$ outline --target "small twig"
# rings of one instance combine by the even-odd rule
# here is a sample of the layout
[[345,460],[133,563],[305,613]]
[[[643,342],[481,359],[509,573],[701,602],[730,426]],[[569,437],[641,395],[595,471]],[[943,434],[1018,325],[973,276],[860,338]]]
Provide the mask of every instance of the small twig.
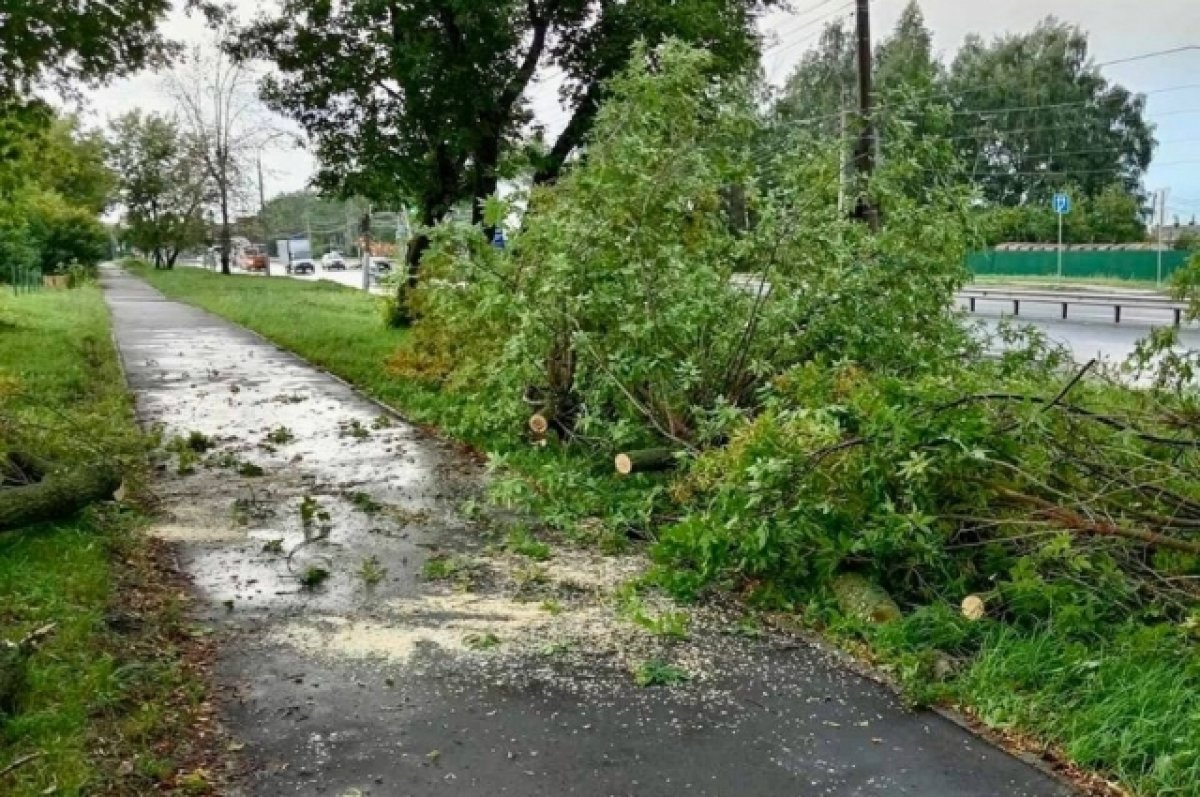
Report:
[[1078,371],[1075,375],[1064,387],[1042,410],[1047,411],[1058,404],[1083,377],[1089,371],[1098,363],[1097,359],[1093,358]]
[[21,766],[47,754],[43,751],[37,751],[17,758],[0,770],[0,777],[7,775]]
[[1122,527],[1107,518],[1089,518],[1075,510],[1035,496],[1028,495],[1001,487],[997,492],[1012,503],[1033,508],[1049,519],[1057,522],[1066,530],[1102,536],[1117,537],[1200,556],[1200,543],[1175,538],[1148,530]]

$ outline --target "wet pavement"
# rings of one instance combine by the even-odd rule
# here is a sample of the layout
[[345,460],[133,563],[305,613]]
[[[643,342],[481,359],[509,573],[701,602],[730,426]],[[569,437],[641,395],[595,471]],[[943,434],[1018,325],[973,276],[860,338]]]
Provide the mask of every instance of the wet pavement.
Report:
[[[106,268],[103,277],[118,344],[143,424],[159,428],[175,453],[164,458],[151,485],[163,511],[156,533],[174,541],[195,585],[194,611],[219,634],[218,684],[224,722],[243,747],[244,771],[229,793],[249,795],[770,795],[1064,795],[1071,792],[1047,776],[932,713],[906,711],[889,690],[850,671],[839,655],[793,638],[742,628],[718,609],[678,610],[687,634],[652,634],[618,608],[618,587],[645,564],[636,556],[605,557],[591,549],[557,549],[543,562],[503,550],[512,521],[480,511],[482,474],[449,445],[425,434],[358,395],[349,387],[239,327],[163,296],[134,278]],[[648,596],[638,616],[676,617]],[[634,675],[656,675],[666,685],[637,686]]]

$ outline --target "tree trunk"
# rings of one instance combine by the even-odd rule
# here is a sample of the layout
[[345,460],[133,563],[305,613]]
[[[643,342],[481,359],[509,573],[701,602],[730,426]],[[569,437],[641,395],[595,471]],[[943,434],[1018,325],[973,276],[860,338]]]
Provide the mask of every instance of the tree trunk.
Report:
[[614,459],[615,470],[622,475],[629,475],[634,473],[662,471],[672,469],[677,465],[678,461],[674,451],[668,448],[652,448],[618,453]]
[[49,475],[39,482],[25,486],[0,488],[0,533],[22,528],[38,523],[69,517],[91,503],[111,498],[121,484],[121,475],[113,466],[96,463],[69,473]]
[[230,261],[231,257],[231,232],[229,218],[228,189],[222,185],[220,201],[222,225],[221,234],[221,273],[225,275],[231,275]]
[[586,94],[552,148],[535,172],[533,181],[536,186],[552,183],[557,180],[568,158],[583,141],[598,111],[601,92],[600,82],[590,85]]
[[833,580],[832,589],[842,612],[849,617],[876,624],[886,623],[900,618],[902,614],[896,603],[884,589],[861,575],[853,573],[847,573],[838,576]]

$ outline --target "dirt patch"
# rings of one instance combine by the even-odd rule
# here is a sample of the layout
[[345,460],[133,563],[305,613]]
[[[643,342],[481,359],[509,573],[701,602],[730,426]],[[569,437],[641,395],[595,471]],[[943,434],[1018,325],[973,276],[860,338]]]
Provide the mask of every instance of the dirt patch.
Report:
[[[139,531],[120,532],[113,542],[114,599],[104,619],[110,635],[108,647],[119,668],[128,668],[124,698],[127,708],[105,713],[97,723],[92,747],[97,779],[88,792],[99,795],[121,795],[155,793],[208,795],[221,793],[236,768],[230,749],[235,748],[220,726],[210,690],[216,647],[214,639],[186,624],[182,610],[191,583],[178,567],[173,546]],[[152,713],[137,710],[150,704],[156,708]]]

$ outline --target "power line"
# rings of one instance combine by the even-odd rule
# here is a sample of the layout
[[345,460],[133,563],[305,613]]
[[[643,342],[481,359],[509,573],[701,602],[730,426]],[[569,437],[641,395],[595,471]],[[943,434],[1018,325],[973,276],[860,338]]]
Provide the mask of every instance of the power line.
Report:
[[[890,104],[881,104],[877,106],[878,110],[913,107],[921,101],[943,97],[949,99],[960,99],[965,96],[991,90],[990,85],[981,87],[955,90],[939,90],[916,93],[903,102]],[[1094,64],[1095,68],[1114,64],[1165,56],[1176,53],[1190,51],[1200,51],[1200,45],[1189,45],[1181,47],[1145,53],[1120,59]],[[1075,103],[1067,103],[1052,105],[1048,104],[1000,109],[987,111],[997,113],[1006,111],[1035,110],[1051,107],[1068,107],[1072,104],[1086,104],[1089,100]],[[1135,95],[1146,95],[1193,88],[1200,88],[1200,84],[1185,84],[1180,86],[1174,86],[1142,92],[1130,92]],[[841,112],[822,117],[814,117],[813,120],[837,119]],[[969,110],[960,110],[953,113],[961,115],[980,112]],[[801,124],[810,120],[795,120],[794,124]]]
[[1149,58],[1160,57],[1188,51],[1200,51],[1200,45],[1192,44],[1194,45],[1186,45],[1174,48],[1150,52],[1094,64],[1096,68],[1107,66],[1149,59]]
[[[848,2],[834,9],[827,14],[789,31],[789,35],[797,33],[814,25],[831,20],[835,16],[843,13],[854,6],[854,2]],[[763,50],[764,55],[769,53],[775,56],[788,51],[804,43],[818,39],[823,35],[825,31],[821,31],[817,36],[787,43],[781,42]]]
[[[851,2],[845,2],[840,6],[829,11],[824,14],[805,21],[798,25],[794,25],[786,31],[781,29],[772,32],[788,37],[819,23],[852,7],[855,3],[851,0]],[[800,17],[824,7],[836,0],[825,0],[818,4],[796,14],[796,18],[789,21],[793,22],[800,22]],[[765,52],[783,46],[783,41],[763,51]]]

